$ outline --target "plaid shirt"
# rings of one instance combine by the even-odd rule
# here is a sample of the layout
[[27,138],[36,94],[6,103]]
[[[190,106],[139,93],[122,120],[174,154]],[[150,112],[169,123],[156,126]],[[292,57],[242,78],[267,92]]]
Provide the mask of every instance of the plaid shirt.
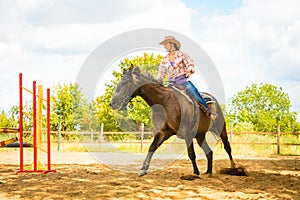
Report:
[[158,74],[157,79],[159,80],[163,80],[165,77],[167,72],[169,76],[169,80],[174,80],[178,77],[187,73],[189,69],[194,71],[194,65],[193,61],[189,56],[178,50],[174,52],[175,59],[174,62],[174,66],[172,66],[169,59],[169,55],[170,53],[163,58],[161,62],[158,70]]

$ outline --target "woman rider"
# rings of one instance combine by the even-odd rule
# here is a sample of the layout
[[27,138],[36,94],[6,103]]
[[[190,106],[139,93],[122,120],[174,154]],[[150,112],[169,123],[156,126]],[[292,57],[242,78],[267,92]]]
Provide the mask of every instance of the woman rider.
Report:
[[189,79],[190,75],[195,73],[194,64],[191,58],[183,52],[179,50],[181,46],[180,42],[172,36],[166,36],[162,42],[160,42],[160,45],[163,45],[168,53],[162,60],[159,67],[157,81],[162,82],[168,72],[169,79],[168,80],[168,86],[170,87],[175,84],[176,85],[183,85],[186,89],[189,95],[193,96],[197,101],[204,105],[208,112],[208,116],[213,120],[217,117],[210,111],[208,106],[206,102],[203,98],[200,93],[197,89]]

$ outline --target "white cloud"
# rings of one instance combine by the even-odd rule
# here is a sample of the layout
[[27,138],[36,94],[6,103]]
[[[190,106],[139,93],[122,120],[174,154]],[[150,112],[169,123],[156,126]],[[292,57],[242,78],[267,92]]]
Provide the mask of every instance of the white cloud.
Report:
[[23,1],[16,1],[2,0],[0,4],[0,51],[0,72],[1,76],[0,81],[0,97],[1,101],[0,110],[9,108],[18,101],[17,97],[18,93],[18,73],[23,71],[25,79],[30,86],[32,80],[36,80],[49,87],[58,82],[63,83],[74,81],[81,66],[90,53],[104,41],[120,33],[131,30],[141,28],[162,28],[169,29],[180,32],[186,35],[191,34],[190,26],[191,24],[190,18],[191,12],[180,0],[155,0],[151,1],[143,0],[133,0],[127,1],[121,0],[101,1],[93,0],[84,1],[74,0],[56,0],[52,1],[48,0],[44,1],[35,0]]
[[293,108],[300,112],[299,104],[295,101],[300,98],[300,95],[295,88],[300,82],[300,59],[299,55],[300,49],[300,13],[298,9],[300,6],[300,1],[266,1],[268,0],[259,1],[245,0],[242,6],[229,15],[215,15],[211,17],[200,16],[199,23],[207,29],[198,30],[200,34],[198,38],[199,44],[201,44],[215,63],[222,77],[227,98],[237,93],[238,90],[243,90],[245,86],[253,83],[270,82],[276,85],[284,87],[294,102],[292,102]]
[[271,0],[273,1],[267,0],[244,0],[243,7],[242,7],[236,11],[236,14],[245,19],[251,17],[251,19],[262,23],[279,25],[286,24],[299,19],[299,4],[300,2],[296,0],[288,0],[284,1],[280,0]]
[[2,6],[3,16],[0,24],[7,28],[1,30],[1,41],[17,43],[33,51],[58,51],[58,53],[74,51],[73,53],[91,51],[98,44],[115,35],[130,30],[140,28],[163,28],[175,30],[186,34],[190,34],[190,10],[180,1],[164,0],[166,1],[155,0],[151,2],[145,0],[127,1],[120,0],[104,1],[96,1],[92,0],[88,1],[38,1],[32,0],[31,3],[18,1],[14,4],[9,1],[2,2]]
[[66,0],[62,1],[58,0],[46,1],[40,1],[32,1],[32,4],[30,5],[26,2],[20,2],[20,8],[26,15],[26,19],[35,25],[42,26],[55,26],[65,24],[75,23],[79,24],[108,23],[120,20],[127,17],[129,13],[132,15],[145,12],[152,6],[152,2],[135,0],[131,1],[117,0],[108,1],[102,0],[89,0],[85,1],[77,0]]

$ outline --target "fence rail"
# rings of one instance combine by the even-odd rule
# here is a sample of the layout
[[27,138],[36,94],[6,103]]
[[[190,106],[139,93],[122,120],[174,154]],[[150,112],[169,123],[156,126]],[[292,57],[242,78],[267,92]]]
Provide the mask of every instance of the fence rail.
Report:
[[[138,132],[104,132],[102,128],[102,131],[98,132],[73,132],[55,131],[51,131],[51,134],[54,139],[52,139],[52,143],[57,143],[57,149],[59,152],[61,144],[68,143],[97,143],[99,146],[99,151],[105,143],[124,144],[140,144],[141,150],[142,152],[145,144],[149,144],[152,142],[153,132],[146,132],[142,129]],[[280,154],[281,148],[283,146],[296,146],[294,147],[300,146],[300,137],[300,133],[293,132],[283,133],[280,132],[280,127],[278,127],[278,132],[234,132],[230,130],[228,133],[229,140],[232,145],[273,145],[277,147],[277,154]],[[235,137],[239,135],[273,135],[272,141],[252,142],[248,142],[240,141]],[[282,142],[281,138],[286,135],[296,135],[299,139],[296,143],[290,142]],[[134,136],[134,139],[118,140],[109,140],[109,136],[123,136]],[[167,144],[186,144],[183,139],[182,142],[178,142],[168,141],[164,142]],[[32,132],[26,132],[23,132],[29,134]],[[72,138],[69,136],[75,136]]]
[[[231,131],[228,133],[229,137],[229,139],[232,145],[272,145],[277,146],[277,154],[280,154],[280,147],[283,146],[300,146],[299,142],[295,143],[289,142],[281,142],[281,137],[285,135],[296,135],[298,138],[300,135],[300,133],[294,133],[290,132],[286,133],[281,133],[279,128],[278,127],[278,132],[235,132]],[[104,143],[108,143],[109,142],[105,139],[107,136],[116,135],[133,135],[137,138],[135,140],[131,140],[115,141],[112,143],[129,144],[127,143],[134,144],[140,144],[142,152],[144,144],[149,144],[153,141],[151,140],[145,140],[145,137],[146,138],[153,135],[153,133],[151,132],[145,132],[142,130],[139,132],[92,132],[59,132],[55,132],[58,134],[63,134],[67,135],[71,134],[80,135],[86,135],[90,137],[90,141],[97,141],[101,147]],[[243,142],[236,139],[234,137],[238,135],[274,135],[274,141],[266,142]],[[183,142],[177,142],[167,141],[164,143],[169,144],[185,144],[184,140],[181,141]],[[58,140],[58,146],[61,141]],[[300,137],[299,140],[300,142]]]

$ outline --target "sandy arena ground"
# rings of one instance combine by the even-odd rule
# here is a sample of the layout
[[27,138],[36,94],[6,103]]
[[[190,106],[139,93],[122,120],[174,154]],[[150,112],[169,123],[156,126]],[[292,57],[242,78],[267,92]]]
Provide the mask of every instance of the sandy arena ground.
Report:
[[[148,174],[142,177],[138,177],[136,172],[141,165],[130,164],[122,167],[126,169],[135,169],[130,172],[126,172],[117,167],[115,163],[108,165],[100,164],[92,158],[89,153],[63,153],[55,152],[53,156],[53,166],[57,171],[56,173],[40,174],[35,173],[25,174],[26,173],[16,174],[15,172],[18,168],[18,151],[0,152],[0,199],[103,199],[215,199],[300,199],[300,157],[285,157],[281,156],[269,157],[237,157],[236,162],[246,168],[248,172],[248,176],[239,177],[221,174],[218,172],[221,168],[229,166],[229,160],[225,157],[217,158],[214,162],[214,174],[210,176],[203,174],[193,180],[183,180],[182,178],[188,175],[192,175],[192,169],[190,161],[185,158],[177,159],[166,166],[166,160],[155,158],[154,163],[164,166],[161,170],[150,170]],[[199,168],[203,173],[206,169],[206,160],[202,159],[197,161]]]

